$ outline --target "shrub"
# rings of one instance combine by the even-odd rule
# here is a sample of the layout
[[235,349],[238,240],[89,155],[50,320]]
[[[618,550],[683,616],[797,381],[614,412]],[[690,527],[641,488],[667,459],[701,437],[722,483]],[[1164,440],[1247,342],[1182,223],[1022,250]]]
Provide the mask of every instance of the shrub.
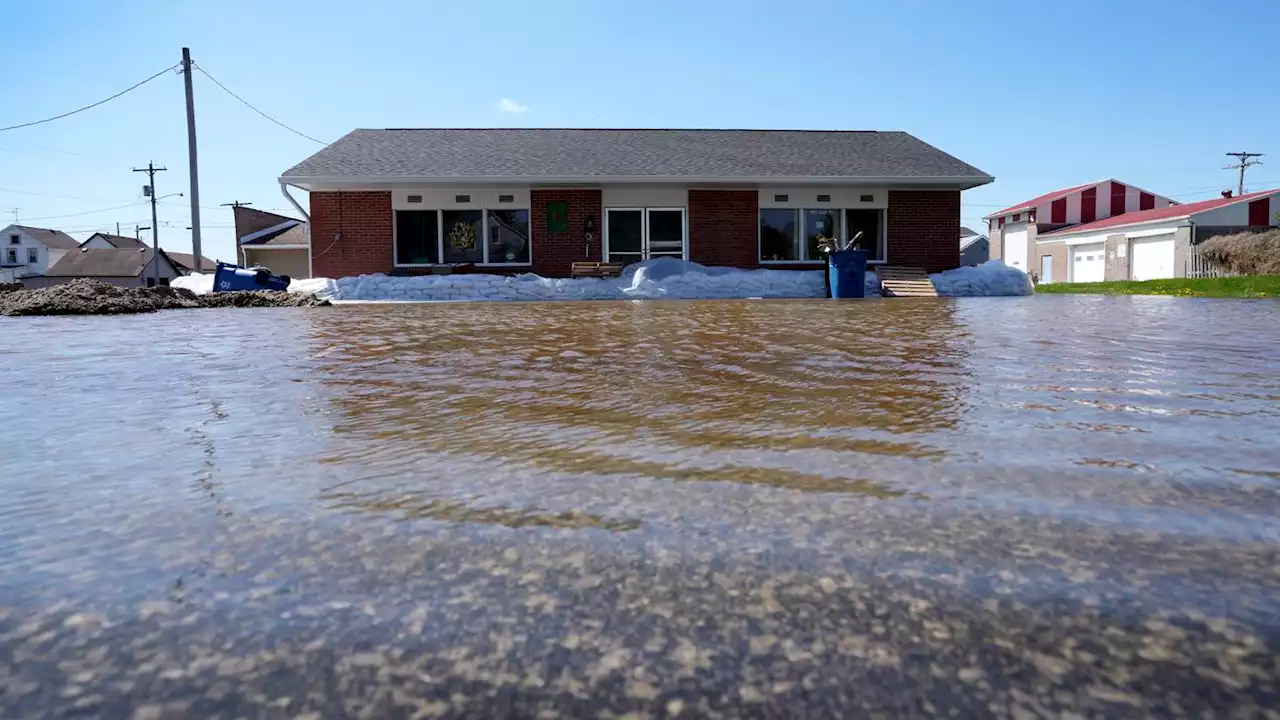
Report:
[[1201,247],[1202,256],[1211,262],[1243,275],[1280,275],[1280,229],[1261,233],[1247,232],[1210,238]]

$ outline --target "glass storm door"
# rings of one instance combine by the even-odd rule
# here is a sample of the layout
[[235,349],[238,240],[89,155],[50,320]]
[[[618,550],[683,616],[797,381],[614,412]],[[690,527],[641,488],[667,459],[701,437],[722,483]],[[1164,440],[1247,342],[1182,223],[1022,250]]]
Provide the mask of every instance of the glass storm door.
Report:
[[685,258],[685,210],[681,208],[636,208],[632,209],[607,209],[606,232],[607,261],[628,264],[657,257]]
[[607,254],[606,261],[628,264],[644,259],[644,213],[642,209],[611,209],[606,211],[606,240]]

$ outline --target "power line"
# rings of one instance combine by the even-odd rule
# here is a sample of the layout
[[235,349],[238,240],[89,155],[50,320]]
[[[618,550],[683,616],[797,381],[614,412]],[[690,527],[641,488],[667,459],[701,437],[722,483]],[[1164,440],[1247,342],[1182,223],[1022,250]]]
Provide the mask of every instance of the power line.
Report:
[[46,216],[30,218],[24,218],[24,221],[55,219],[88,215],[142,205],[146,201],[136,201],[132,203],[95,210],[60,215]]
[[97,102],[72,111],[44,119],[1,128],[0,132],[38,125],[67,117],[96,107],[121,96],[173,70],[176,65],[164,69],[126,89]]
[[206,71],[200,65],[193,63],[196,68],[219,87],[244,105],[263,117],[277,125],[299,136],[322,145],[329,145],[327,143],[305,134],[281,122],[270,116],[239,96],[223,85]]
[[31,191],[0,187],[0,192],[4,192],[17,194],[75,200],[94,200],[117,201],[122,198],[111,198],[99,196],[72,196]]

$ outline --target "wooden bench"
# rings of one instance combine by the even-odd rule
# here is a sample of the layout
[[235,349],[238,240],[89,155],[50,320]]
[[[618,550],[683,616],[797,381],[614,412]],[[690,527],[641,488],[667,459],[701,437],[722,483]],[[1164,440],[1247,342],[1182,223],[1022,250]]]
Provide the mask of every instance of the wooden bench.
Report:
[[571,276],[575,278],[582,277],[596,277],[600,278],[609,277],[615,277],[621,275],[623,267],[622,263],[594,262],[584,262],[573,262],[571,269]]

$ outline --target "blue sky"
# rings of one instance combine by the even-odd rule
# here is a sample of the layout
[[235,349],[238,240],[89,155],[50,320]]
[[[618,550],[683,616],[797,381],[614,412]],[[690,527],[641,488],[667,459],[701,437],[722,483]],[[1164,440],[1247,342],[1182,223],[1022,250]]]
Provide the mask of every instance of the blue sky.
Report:
[[[1206,199],[1235,184],[1224,151],[1268,152],[1247,182],[1254,189],[1280,186],[1280,2],[1241,0],[1229,3],[1152,0],[1052,2],[990,0],[768,1],[403,2],[313,0],[309,3],[5,0],[0,5],[0,26],[9,30],[0,49],[0,127],[36,120],[95,102],[177,62],[184,44],[207,72],[263,111],[313,137],[329,141],[356,127],[502,126],[730,127],[906,130],[988,172],[997,182],[964,194],[963,222],[1049,190],[1111,176],[1181,200]],[[181,77],[167,74],[110,103],[61,121],[0,133],[0,225],[11,221],[13,207],[28,224],[63,228],[77,235],[150,221],[133,168],[151,160],[170,169],[157,179],[160,193],[187,191],[187,153]],[[262,209],[289,209],[275,182],[280,173],[320,147],[262,119],[197,73],[196,86],[205,254],[227,259],[235,254],[228,201],[247,201]],[[190,248],[188,199],[174,197],[161,208],[160,244],[176,251]]]

